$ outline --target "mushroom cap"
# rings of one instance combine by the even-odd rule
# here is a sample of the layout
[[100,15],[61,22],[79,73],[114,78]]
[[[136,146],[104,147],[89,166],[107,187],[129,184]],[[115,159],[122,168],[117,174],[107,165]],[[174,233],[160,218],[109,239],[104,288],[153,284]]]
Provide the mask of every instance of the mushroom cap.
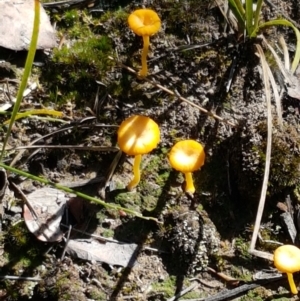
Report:
[[128,118],[122,122],[118,130],[118,144],[121,150],[125,153],[129,155],[136,155],[149,153],[151,151],[156,147],[160,140],[160,130],[158,124],[150,118],[145,116],[135,115]]
[[175,169],[184,173],[191,172],[197,170],[204,164],[205,156],[204,149],[201,144],[194,140],[184,140],[176,143],[172,148],[169,154],[169,159],[171,166]]
[[140,36],[146,36],[146,35],[150,36],[158,32],[161,26],[161,21],[159,17],[156,12],[150,9],[138,9],[129,15],[128,20],[129,27],[131,28],[134,33]]
[[300,249],[297,247],[293,245],[284,245],[277,248],[274,253],[274,264],[276,268],[280,271],[284,273],[293,273],[299,271],[300,271]]

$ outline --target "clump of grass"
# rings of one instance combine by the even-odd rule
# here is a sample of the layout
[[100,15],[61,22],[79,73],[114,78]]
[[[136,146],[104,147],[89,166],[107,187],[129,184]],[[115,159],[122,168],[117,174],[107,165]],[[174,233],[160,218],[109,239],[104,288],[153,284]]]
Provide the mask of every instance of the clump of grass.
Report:
[[244,5],[242,0],[230,0],[228,1],[230,9],[237,21],[238,31],[242,34],[247,38],[254,39],[267,28],[271,27],[284,26],[290,27],[294,31],[296,38],[296,48],[295,52],[294,59],[291,66],[291,71],[294,72],[299,64],[300,58],[300,32],[294,25],[291,21],[283,18],[279,18],[262,22],[262,7],[265,0],[259,0],[254,4],[254,0],[246,0]]

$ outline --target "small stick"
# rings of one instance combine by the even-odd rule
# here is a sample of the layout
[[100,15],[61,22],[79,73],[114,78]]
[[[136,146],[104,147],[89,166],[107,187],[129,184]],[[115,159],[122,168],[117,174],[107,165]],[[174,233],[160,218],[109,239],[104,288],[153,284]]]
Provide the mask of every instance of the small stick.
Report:
[[41,281],[42,279],[38,277],[29,277],[17,276],[13,276],[8,275],[4,276],[0,276],[0,279],[13,280],[19,280],[34,281]]
[[102,186],[101,187],[98,192],[100,196],[104,199],[105,199],[105,190],[108,185],[109,187],[109,184],[113,175],[114,175],[116,167],[117,167],[122,155],[122,151],[120,149],[115,156],[111,164],[110,165],[106,176],[104,185]]
[[262,285],[259,284],[254,283],[250,284],[245,284],[236,288],[229,290],[222,291],[212,296],[202,298],[194,299],[187,299],[184,301],[219,301],[228,300],[243,293],[258,287]]
[[2,167],[9,171],[25,177],[30,179],[34,181],[38,181],[40,183],[46,184],[63,191],[71,194],[75,194],[75,195],[91,202],[96,203],[103,206],[103,207],[118,211],[121,210],[127,213],[145,220],[151,220],[156,222],[157,223],[162,224],[162,222],[157,218],[150,216],[146,216],[142,215],[142,213],[135,211],[135,210],[123,207],[117,204],[111,203],[107,203],[101,199],[87,195],[79,191],[74,190],[70,188],[60,185],[49,180],[45,178],[39,177],[23,171],[12,167],[0,162],[0,167]]
[[[86,125],[82,124],[84,122],[90,119],[95,119],[95,117],[89,117],[82,119],[79,123],[79,124],[61,128],[53,132],[51,132],[34,140],[35,141],[30,142],[28,146],[34,145],[36,143],[41,140],[49,137],[56,134],[72,129],[77,126],[78,127],[84,129],[87,127]],[[26,150],[27,149],[22,149],[14,158],[10,164],[11,168],[12,167],[14,166],[16,162],[18,162],[22,155]],[[95,125],[95,127],[109,127],[116,128],[119,126],[111,125],[105,125],[97,124],[99,125]]]
[[32,215],[35,219],[36,221],[40,220],[38,218],[38,216],[34,209],[28,200],[26,196],[18,186],[13,182],[11,182],[11,184],[14,188],[21,196],[22,199],[27,206],[31,212]]
[[87,146],[69,145],[29,145],[25,146],[20,146],[15,148],[9,149],[5,149],[9,151],[12,150],[31,149],[41,148],[56,149],[76,149],[80,150],[97,151],[101,151],[106,152],[111,151],[115,152],[119,150],[120,149],[116,147],[112,147],[92,146]]
[[47,9],[48,8],[63,8],[67,9],[76,7],[77,6],[81,6],[85,5],[89,7],[94,5],[96,1],[97,0],[64,0],[62,1],[50,2],[46,3],[42,3],[43,7]]
[[207,270],[216,275],[223,280],[227,282],[232,282],[230,283],[239,282],[240,280],[227,275],[226,274],[222,272],[218,272],[215,270],[209,267],[207,267]]
[[90,185],[98,183],[104,181],[104,177],[93,177],[95,178],[81,180],[75,181],[61,182],[57,183],[62,186],[65,186],[70,188],[81,187],[88,185]]
[[184,295],[193,290],[199,286],[197,283],[195,283],[191,285],[185,289],[184,289],[180,292],[174,296],[166,300],[169,301],[174,301],[180,298]]
[[66,240],[64,249],[61,257],[61,261],[63,261],[65,256],[66,250],[68,244],[70,239],[70,235],[72,230],[72,225],[69,225],[68,232]]
[[[202,112],[214,118],[233,127],[237,127],[238,125],[221,117],[214,113],[210,111],[209,111],[202,107],[188,100],[188,99],[181,96],[177,93],[145,77],[144,80],[150,83],[161,90],[162,90],[171,95],[176,97],[182,101],[185,102],[201,111]],[[118,61],[117,62],[121,67],[138,76],[138,72],[131,68]],[[115,61],[113,57],[109,56],[108,58],[111,60]]]
[[[111,242],[119,244],[125,244],[125,242],[121,242],[112,238],[109,238],[94,234],[91,234],[87,232],[72,228],[72,231],[78,232],[88,236],[94,238],[103,242]],[[156,249],[151,247],[143,246],[143,249],[146,250],[153,251],[159,253],[167,253],[164,251],[160,251],[162,250]],[[68,226],[64,224],[62,224],[60,225],[68,229]]]

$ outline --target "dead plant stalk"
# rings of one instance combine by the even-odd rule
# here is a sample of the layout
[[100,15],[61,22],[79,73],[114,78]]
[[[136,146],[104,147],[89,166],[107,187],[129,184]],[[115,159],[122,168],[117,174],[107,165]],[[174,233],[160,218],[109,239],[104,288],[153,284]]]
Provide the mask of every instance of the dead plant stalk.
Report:
[[267,108],[267,142],[266,155],[265,168],[261,194],[258,207],[254,228],[250,245],[249,252],[250,254],[272,261],[273,259],[273,255],[269,253],[257,250],[255,248],[260,226],[264,209],[268,184],[270,169],[271,156],[272,138],[272,122],[271,103],[270,80],[268,69],[268,65],[262,48],[259,44],[255,44],[261,62],[263,73],[262,71],[263,80],[265,91],[266,102]]
[[[171,95],[176,97],[182,101],[196,108],[203,113],[219,121],[231,126],[232,127],[236,127],[239,125],[231,121],[229,121],[218,115],[210,111],[209,111],[202,107],[188,100],[188,99],[183,97],[176,92],[173,91],[145,77],[145,78],[142,79],[163,91]],[[109,56],[108,58],[113,61],[114,61],[121,67],[136,75],[138,78],[138,72],[122,63],[122,62],[115,60],[113,57]]]

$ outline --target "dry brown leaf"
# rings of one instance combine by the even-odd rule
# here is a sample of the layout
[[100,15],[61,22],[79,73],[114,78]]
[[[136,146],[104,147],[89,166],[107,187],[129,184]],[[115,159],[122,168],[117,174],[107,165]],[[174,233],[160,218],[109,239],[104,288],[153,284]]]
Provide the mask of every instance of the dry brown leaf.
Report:
[[60,229],[60,223],[65,209],[66,203],[66,197],[64,193],[59,190],[52,188],[45,187],[35,191],[27,196],[28,203],[33,210],[31,210],[25,203],[24,208],[24,212],[23,214],[25,222],[30,232],[32,232],[39,240],[44,241],[52,242],[61,240],[63,235],[62,231]]

